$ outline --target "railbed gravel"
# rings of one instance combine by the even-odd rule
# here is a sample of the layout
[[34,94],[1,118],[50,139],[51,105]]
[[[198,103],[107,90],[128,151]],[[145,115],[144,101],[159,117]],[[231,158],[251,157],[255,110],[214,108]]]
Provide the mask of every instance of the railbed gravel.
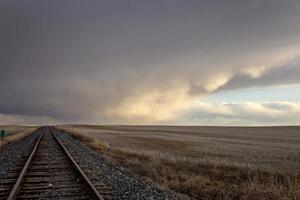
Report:
[[32,146],[37,139],[40,134],[41,134],[41,130],[40,129],[35,131],[31,134],[22,140],[21,141],[13,142],[9,143],[4,150],[0,155],[0,180],[4,179],[8,174],[10,170],[16,167],[18,161],[20,161],[23,157],[27,157],[29,154],[32,148]]
[[62,131],[58,130],[57,136],[66,146],[72,155],[76,153],[76,157],[80,159],[81,164],[89,166],[90,171],[91,169],[98,179],[106,185],[111,188],[113,195],[113,199],[128,200],[171,200],[180,199],[180,197],[176,196],[173,192],[164,190],[154,183],[149,180],[138,175],[133,172],[105,159],[100,154],[89,148],[79,141],[73,138],[67,134]]

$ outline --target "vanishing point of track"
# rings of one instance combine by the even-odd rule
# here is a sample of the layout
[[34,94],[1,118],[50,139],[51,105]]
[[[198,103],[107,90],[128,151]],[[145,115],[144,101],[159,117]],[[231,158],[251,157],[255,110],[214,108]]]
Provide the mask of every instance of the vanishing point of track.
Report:
[[102,200],[104,199],[98,191],[103,189],[104,185],[102,184],[94,184],[83,171],[62,142],[58,138],[56,135],[56,130],[51,127],[43,127],[40,131],[41,133],[35,145],[27,159],[24,165],[20,167],[20,171],[16,169],[5,181],[1,183],[0,190],[0,199],[14,200],[15,199],[93,199]]

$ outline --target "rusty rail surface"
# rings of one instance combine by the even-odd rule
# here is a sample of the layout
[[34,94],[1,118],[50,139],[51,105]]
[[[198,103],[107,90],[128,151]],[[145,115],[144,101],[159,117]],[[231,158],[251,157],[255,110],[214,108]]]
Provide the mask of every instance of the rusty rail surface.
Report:
[[28,169],[34,155],[40,143],[41,139],[42,138],[45,131],[46,130],[43,130],[36,143],[31,153],[22,170],[13,188],[10,193],[9,198],[8,196],[7,200],[15,200],[19,191],[21,187],[22,182],[26,174],[27,170]]
[[102,196],[100,194],[96,188],[85,173],[83,171],[73,158],[64,145],[55,135],[53,129],[54,128],[50,128],[51,131],[54,137],[57,141],[64,151],[64,152],[69,159],[72,163],[74,167],[81,176],[92,192],[94,197],[96,197],[96,199],[103,200],[104,200]]
[[[76,197],[76,199],[89,199],[104,200],[104,198],[110,198],[111,193],[104,184],[100,183],[93,184],[91,180],[75,160],[66,147],[55,134],[56,130],[52,127],[43,127],[41,130],[41,134],[38,138],[36,143],[24,165],[19,165],[23,168],[20,173],[18,169],[14,169],[12,173],[13,175],[0,183],[0,199],[14,200],[19,198],[28,199],[38,198],[48,199],[59,198],[72,199]],[[13,187],[8,185],[13,183]],[[100,190],[103,195],[102,196],[98,190]],[[5,192],[8,192],[6,197]],[[5,185],[5,181],[8,183]]]

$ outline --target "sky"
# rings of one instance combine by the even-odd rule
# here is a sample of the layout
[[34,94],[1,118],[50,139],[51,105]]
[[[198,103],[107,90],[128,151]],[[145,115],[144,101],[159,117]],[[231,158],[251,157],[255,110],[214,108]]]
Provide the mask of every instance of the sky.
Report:
[[240,126],[241,125],[300,125],[300,0],[222,0],[84,0],[0,0],[0,124],[57,124],[70,123],[103,124],[147,124]]

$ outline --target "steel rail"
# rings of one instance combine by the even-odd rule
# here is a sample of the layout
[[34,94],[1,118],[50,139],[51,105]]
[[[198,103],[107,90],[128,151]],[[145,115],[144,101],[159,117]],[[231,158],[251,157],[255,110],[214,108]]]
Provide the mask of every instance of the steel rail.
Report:
[[27,170],[28,169],[34,155],[40,143],[42,137],[45,131],[45,129],[43,129],[41,134],[38,139],[38,140],[35,145],[33,149],[30,154],[30,155],[25,164],[16,182],[7,199],[8,200],[14,200],[16,199],[21,187],[22,182],[26,174]]
[[78,172],[83,179],[86,184],[92,192],[94,197],[99,200],[104,200],[104,199],[93,184],[88,177],[83,171],[77,163],[73,158],[67,149],[62,142],[58,139],[54,133],[54,131],[52,127],[50,127],[50,130],[52,134],[58,143],[62,148],[67,157],[69,158],[77,172]]

